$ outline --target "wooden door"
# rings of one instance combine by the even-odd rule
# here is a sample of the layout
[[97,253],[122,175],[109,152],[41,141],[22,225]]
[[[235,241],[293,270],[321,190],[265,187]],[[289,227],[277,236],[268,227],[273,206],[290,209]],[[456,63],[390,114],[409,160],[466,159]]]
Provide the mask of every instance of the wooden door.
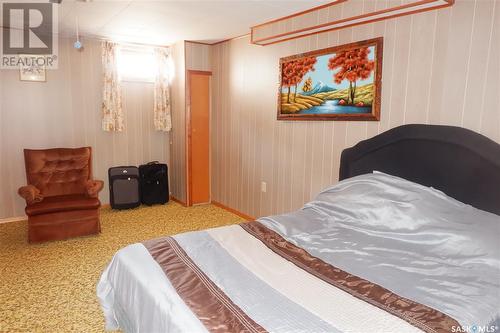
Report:
[[206,203],[210,202],[210,103],[210,72],[194,71],[188,71],[189,86],[188,131],[188,184],[189,188],[188,205]]

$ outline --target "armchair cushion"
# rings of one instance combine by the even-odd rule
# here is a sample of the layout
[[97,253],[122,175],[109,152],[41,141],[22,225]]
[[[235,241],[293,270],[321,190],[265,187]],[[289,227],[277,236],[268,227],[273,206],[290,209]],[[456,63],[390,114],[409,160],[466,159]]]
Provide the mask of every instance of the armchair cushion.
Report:
[[102,190],[104,183],[103,181],[99,180],[88,180],[86,183],[86,193],[88,197],[92,198],[96,198],[98,197],[98,193]]
[[18,194],[24,199],[25,199],[28,205],[40,202],[45,198],[40,194],[40,190],[35,187],[35,186],[31,185],[27,185],[27,186],[20,187],[18,190]]
[[59,148],[38,150],[26,149],[24,151],[27,180],[28,184],[36,186],[44,197],[65,195],[78,194],[84,194],[87,180],[92,179],[91,166],[91,147],[83,147],[81,148]]
[[96,198],[90,198],[85,195],[65,195],[63,196],[57,196],[47,197],[41,202],[35,203],[27,206],[25,211],[28,216],[32,216],[44,214],[68,211],[81,210],[85,210],[96,209],[100,207],[100,201]]

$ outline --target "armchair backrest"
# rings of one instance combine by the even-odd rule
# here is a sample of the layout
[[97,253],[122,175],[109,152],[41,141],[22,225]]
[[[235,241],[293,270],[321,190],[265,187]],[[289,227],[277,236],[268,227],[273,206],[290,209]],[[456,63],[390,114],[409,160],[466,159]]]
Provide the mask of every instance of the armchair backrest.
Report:
[[84,147],[80,148],[59,148],[39,150],[24,149],[24,155],[27,179],[28,185],[32,185],[39,189],[42,195],[45,197],[74,194],[81,194],[85,193],[86,182],[92,178],[91,161],[91,147]]

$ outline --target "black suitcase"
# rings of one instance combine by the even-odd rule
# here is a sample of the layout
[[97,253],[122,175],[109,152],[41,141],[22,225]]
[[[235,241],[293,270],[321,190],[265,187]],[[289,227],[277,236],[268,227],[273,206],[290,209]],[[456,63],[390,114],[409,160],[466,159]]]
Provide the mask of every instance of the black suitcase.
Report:
[[166,164],[161,164],[157,162],[151,162],[147,164],[139,166],[141,199],[142,203],[147,205],[160,204],[166,204],[169,200],[168,168]]
[[139,171],[137,167],[133,166],[121,166],[119,167],[113,167],[108,169],[109,188],[110,196],[110,204],[113,209],[125,209],[137,207],[141,204],[140,196],[139,175]]

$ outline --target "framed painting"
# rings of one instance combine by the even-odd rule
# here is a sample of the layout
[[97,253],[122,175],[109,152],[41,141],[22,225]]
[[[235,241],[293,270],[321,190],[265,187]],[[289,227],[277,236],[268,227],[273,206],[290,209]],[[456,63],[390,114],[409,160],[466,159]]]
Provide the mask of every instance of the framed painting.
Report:
[[37,58],[32,55],[19,55],[20,61],[19,60],[20,79],[21,81],[42,82],[46,82],[46,70],[45,65],[41,65],[37,64],[35,60]]
[[280,83],[278,95],[278,120],[365,120],[378,121],[380,117],[380,107],[382,71],[383,43],[383,37],[372,39],[315,51],[283,58],[280,59]]

